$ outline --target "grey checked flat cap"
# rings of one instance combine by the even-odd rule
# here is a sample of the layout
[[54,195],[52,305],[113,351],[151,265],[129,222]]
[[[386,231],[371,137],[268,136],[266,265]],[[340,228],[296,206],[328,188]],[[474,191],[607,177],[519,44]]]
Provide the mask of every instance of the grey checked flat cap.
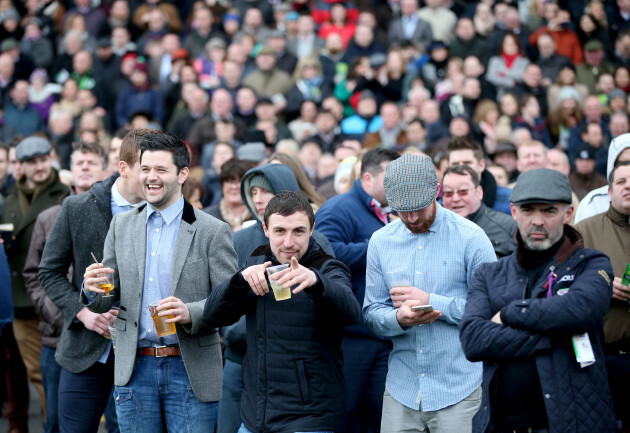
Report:
[[16,148],[16,157],[18,161],[23,162],[36,157],[44,155],[49,155],[52,149],[50,142],[42,137],[28,137],[19,143]]
[[386,198],[390,207],[397,211],[408,212],[422,210],[431,204],[436,197],[438,185],[438,181],[436,171],[431,159],[427,156],[407,154],[387,165],[386,173],[384,179],[384,185],[386,194]]
[[572,203],[572,192],[570,183],[568,177],[564,174],[554,170],[545,168],[540,168],[520,174],[510,196],[509,200],[515,205],[519,205],[531,203]]

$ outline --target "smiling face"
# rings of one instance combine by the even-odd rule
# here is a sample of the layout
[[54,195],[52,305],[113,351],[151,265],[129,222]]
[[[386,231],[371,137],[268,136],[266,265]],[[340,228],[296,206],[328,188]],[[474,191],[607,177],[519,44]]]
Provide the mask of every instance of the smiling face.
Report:
[[308,217],[305,212],[299,211],[287,216],[283,216],[277,213],[271,214],[268,218],[268,225],[263,225],[265,234],[269,239],[271,250],[281,264],[288,263],[293,256],[299,261],[308,249],[309,241],[313,231]]
[[561,238],[564,225],[570,221],[574,208],[563,203],[546,204],[542,203],[534,203],[515,206],[511,204],[511,212],[514,219],[517,223],[520,235],[529,250],[543,251],[548,249]]
[[173,159],[173,154],[167,151],[146,151],[141,155],[140,168],[140,181],[144,195],[147,201],[155,210],[160,211],[175,203],[182,195],[182,186],[188,176],[188,168],[184,167],[180,170],[177,169]]
[[449,173],[443,177],[443,203],[444,207],[458,214],[464,218],[477,211],[481,205],[483,197],[483,193],[480,186],[475,187],[470,175],[462,175],[454,173]]

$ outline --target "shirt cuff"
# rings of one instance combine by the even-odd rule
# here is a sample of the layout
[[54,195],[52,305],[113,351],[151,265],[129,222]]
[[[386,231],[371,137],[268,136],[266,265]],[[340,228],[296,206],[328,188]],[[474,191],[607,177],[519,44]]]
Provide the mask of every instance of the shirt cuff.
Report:
[[82,282],[81,289],[85,297],[88,302],[88,305],[92,303],[97,297],[98,294],[96,293],[85,290],[84,287],[83,283]]

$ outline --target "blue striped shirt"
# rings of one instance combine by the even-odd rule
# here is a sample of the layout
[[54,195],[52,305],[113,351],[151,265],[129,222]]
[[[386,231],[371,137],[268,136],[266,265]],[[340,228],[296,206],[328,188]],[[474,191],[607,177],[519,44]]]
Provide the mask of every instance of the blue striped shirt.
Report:
[[[482,363],[470,363],[464,356],[459,339],[458,324],[463,315],[468,288],[474,271],[482,263],[496,261],[496,256],[490,241],[481,228],[469,221],[437,205],[436,218],[429,230],[421,234],[412,234],[399,219],[375,232],[369,243],[367,258],[366,290],[363,311],[365,321],[377,335],[392,337],[394,347],[389,358],[386,388],[393,398],[407,407],[418,410],[421,406],[423,411],[435,411],[457,403],[467,397],[482,383]],[[407,278],[412,286],[420,288],[430,294],[430,304],[442,313],[441,318],[431,324],[411,327],[404,329],[399,325],[389,291],[392,285],[387,273],[400,268],[407,269]]]
[[138,347],[145,347],[165,345],[173,346],[179,344],[176,334],[163,337],[158,337],[148,309],[148,304],[157,302],[171,295],[171,278],[172,262],[179,229],[183,213],[184,200],[182,195],[178,201],[160,212],[156,211],[148,203],[147,208],[147,222],[145,268],[139,328]]

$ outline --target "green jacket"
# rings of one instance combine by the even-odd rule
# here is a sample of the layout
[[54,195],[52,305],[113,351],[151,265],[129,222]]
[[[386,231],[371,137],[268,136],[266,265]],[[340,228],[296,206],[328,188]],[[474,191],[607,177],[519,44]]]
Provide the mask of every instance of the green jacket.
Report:
[[19,196],[24,195],[20,189],[21,181],[12,186],[5,201],[3,210],[2,223],[11,223],[15,226],[13,231],[14,239],[13,244],[7,255],[10,263],[14,308],[22,314],[29,314],[24,308],[33,308],[24,286],[24,282],[22,273],[29,248],[33,229],[37,216],[46,209],[59,203],[60,198],[68,192],[68,187],[60,182],[57,171],[52,168],[50,184],[45,190],[39,193],[33,202],[31,202],[26,213],[22,213]]

